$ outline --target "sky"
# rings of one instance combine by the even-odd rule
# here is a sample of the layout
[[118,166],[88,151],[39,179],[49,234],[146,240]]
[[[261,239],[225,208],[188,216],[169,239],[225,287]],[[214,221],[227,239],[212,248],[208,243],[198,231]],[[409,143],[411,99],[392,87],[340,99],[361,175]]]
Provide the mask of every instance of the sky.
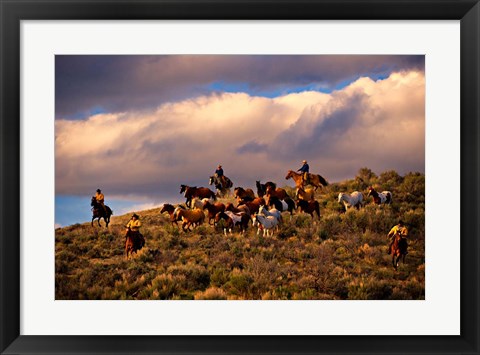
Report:
[[412,171],[425,172],[425,81],[424,56],[334,55],[178,55],[154,56],[58,55],[55,60],[55,152],[56,226],[63,226],[91,220],[90,199],[98,187],[106,194],[105,202],[114,210],[115,215],[155,207],[167,202],[175,203],[184,201],[179,193],[180,185],[206,186],[217,165],[222,164],[226,175],[238,186],[254,188],[256,180],[277,182],[280,186],[294,184],[284,179],[288,169],[297,170],[305,158],[309,163],[311,172],[320,174],[332,182],[353,178],[360,167],[368,167],[378,173],[393,169],[402,174]]

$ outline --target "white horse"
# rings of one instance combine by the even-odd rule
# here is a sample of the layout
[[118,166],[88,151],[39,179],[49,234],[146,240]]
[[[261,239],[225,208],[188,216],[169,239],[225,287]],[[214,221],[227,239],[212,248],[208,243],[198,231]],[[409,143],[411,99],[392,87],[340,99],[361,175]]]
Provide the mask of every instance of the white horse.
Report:
[[272,216],[264,216],[260,214],[256,214],[253,218],[253,226],[258,226],[257,235],[259,235],[261,229],[263,229],[263,236],[269,236],[269,234],[270,230],[273,237],[273,228],[278,227],[278,220],[276,217]]
[[339,193],[338,198],[338,202],[340,203],[344,202],[343,203],[345,207],[345,210],[348,210],[349,207],[354,207],[358,209],[363,205],[363,195],[361,192],[355,191],[351,194],[341,193]]
[[259,211],[258,213],[263,215],[266,216],[271,216],[276,217],[279,222],[282,222],[282,215],[280,211],[275,208],[268,210],[267,209],[263,204],[261,207],[260,205]]

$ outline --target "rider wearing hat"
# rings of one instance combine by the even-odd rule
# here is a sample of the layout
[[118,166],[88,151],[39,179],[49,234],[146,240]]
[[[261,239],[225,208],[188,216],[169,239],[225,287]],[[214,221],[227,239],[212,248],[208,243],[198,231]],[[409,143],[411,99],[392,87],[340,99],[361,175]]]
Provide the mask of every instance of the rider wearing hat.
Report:
[[408,230],[402,220],[399,220],[398,224],[393,227],[390,231],[387,236],[387,238],[390,238],[390,244],[388,250],[388,254],[392,253],[391,252],[391,249],[395,239],[395,237],[398,233],[401,237],[407,237],[408,235]]
[[302,175],[303,180],[303,184],[305,184],[307,180],[309,171],[309,166],[306,160],[303,160],[302,163],[303,164],[301,168],[296,171],[298,171],[303,173],[303,177]]
[[104,195],[99,188],[98,190],[97,188],[96,192],[95,197],[97,204],[99,204],[103,209],[105,213],[107,212],[106,209],[104,202],[105,197],[104,196]]
[[223,169],[221,165],[218,165],[218,166],[215,172],[215,176],[221,180],[223,185],[225,184],[225,180],[224,173]]
[[129,221],[126,226],[126,232],[125,237],[127,237],[129,232],[129,230],[136,236],[141,239],[141,247],[143,247],[145,243],[145,240],[143,236],[140,232],[139,230],[142,224],[141,223],[138,215],[134,213]]

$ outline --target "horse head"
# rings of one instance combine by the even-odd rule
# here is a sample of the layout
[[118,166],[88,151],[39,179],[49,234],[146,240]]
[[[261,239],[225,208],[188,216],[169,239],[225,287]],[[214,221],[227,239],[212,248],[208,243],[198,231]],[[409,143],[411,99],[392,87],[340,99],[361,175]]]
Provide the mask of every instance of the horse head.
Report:
[[209,179],[209,185],[213,185],[214,181],[214,177],[212,176],[210,176]]
[[94,207],[97,205],[96,199],[95,196],[92,196],[91,202],[91,206]]
[[369,196],[376,192],[373,187],[374,186],[370,186],[368,189],[367,197],[368,196]]
[[293,171],[291,170],[289,170],[285,178],[287,180],[293,177]]
[[187,186],[182,184],[180,187],[180,192],[179,193],[181,194],[186,191]]
[[339,193],[338,198],[338,202],[341,203],[344,198],[345,194],[343,193]]

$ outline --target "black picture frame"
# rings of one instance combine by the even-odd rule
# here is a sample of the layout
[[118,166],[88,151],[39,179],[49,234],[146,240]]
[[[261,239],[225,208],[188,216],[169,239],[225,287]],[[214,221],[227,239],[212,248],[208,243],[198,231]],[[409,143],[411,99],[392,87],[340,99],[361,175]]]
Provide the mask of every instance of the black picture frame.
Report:
[[[0,350],[2,354],[95,354],[111,353],[122,354],[188,354],[192,353],[233,354],[333,354],[372,354],[387,353],[417,354],[421,353],[442,354],[480,354],[479,305],[479,216],[478,212],[479,190],[479,84],[480,6],[477,0],[357,0],[301,1],[197,0],[98,1],[78,0],[0,0],[1,36],[0,47],[1,79],[0,155],[1,159],[0,182],[1,209],[0,218],[0,318]],[[407,19],[436,20],[461,20],[461,186],[445,186],[449,193],[460,192],[461,198],[461,336],[143,336],[20,336],[20,158],[20,21],[25,20],[98,20],[191,19],[228,20],[251,19],[285,20],[332,19],[392,20]],[[394,321],[386,314],[385,322]]]

